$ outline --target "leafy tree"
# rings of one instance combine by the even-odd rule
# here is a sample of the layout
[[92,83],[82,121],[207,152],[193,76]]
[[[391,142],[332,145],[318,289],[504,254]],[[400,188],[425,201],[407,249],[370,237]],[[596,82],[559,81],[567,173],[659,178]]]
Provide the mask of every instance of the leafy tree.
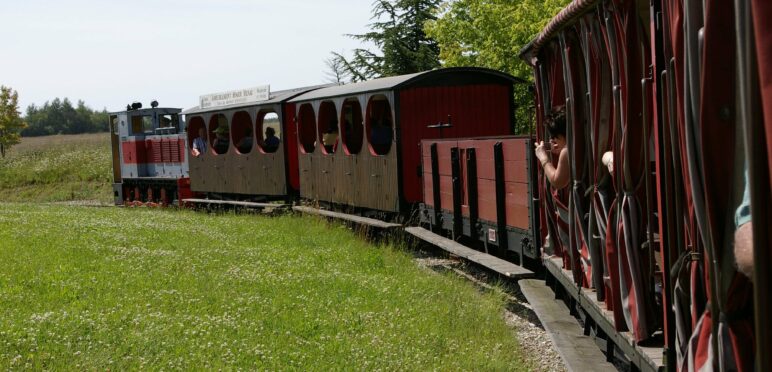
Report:
[[5,157],[6,151],[16,144],[20,142],[20,132],[26,125],[22,119],[18,110],[18,93],[9,87],[0,86],[0,156]]
[[[440,57],[444,66],[476,66],[490,68],[506,72],[529,81],[533,80],[532,70],[519,57],[519,51],[536,36],[551,18],[571,0],[452,0],[444,2],[440,10],[441,17],[426,24],[426,34],[438,42],[440,49]],[[531,122],[532,97],[525,87],[517,87],[515,100],[518,107],[516,114],[517,132],[526,133]]]
[[333,52],[332,60],[339,65],[351,81],[362,81],[379,77],[401,75],[439,68],[439,48],[436,42],[427,36],[424,30],[425,23],[436,19],[436,12],[441,0],[375,0],[373,10],[373,18],[375,22],[369,25],[371,31],[364,34],[347,36],[363,41],[373,43],[380,50],[376,52],[365,49],[354,49],[352,59],[345,58],[342,54]]

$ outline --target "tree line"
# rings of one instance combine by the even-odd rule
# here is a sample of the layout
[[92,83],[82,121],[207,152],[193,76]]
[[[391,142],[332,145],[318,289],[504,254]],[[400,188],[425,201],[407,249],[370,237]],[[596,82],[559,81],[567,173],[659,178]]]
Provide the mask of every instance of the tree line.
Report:
[[74,106],[68,98],[61,99],[56,98],[52,101],[48,101],[39,107],[33,104],[28,106],[24,120],[28,126],[21,131],[22,137],[29,137],[59,134],[73,134],[103,132],[108,131],[108,112],[104,109],[100,111],[94,110],[87,106],[84,101],[80,100]]

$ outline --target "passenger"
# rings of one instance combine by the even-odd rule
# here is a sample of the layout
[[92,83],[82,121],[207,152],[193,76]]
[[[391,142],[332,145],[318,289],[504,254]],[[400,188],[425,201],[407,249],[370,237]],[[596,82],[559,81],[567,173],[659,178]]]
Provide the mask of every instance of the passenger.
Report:
[[392,132],[391,127],[385,124],[380,120],[374,119],[371,131],[371,143],[376,153],[383,154],[388,151],[389,146],[392,141]]
[[227,128],[223,126],[220,126],[213,132],[217,135],[212,145],[214,150],[218,154],[223,154],[227,152],[229,147],[230,142],[229,137],[229,133]]
[[747,168],[744,177],[744,190],[742,202],[738,207],[735,214],[735,225],[736,227],[734,239],[734,253],[738,271],[753,280],[753,230],[751,218],[750,199],[750,186],[748,178]]
[[202,154],[206,153],[207,145],[205,134],[205,130],[202,126],[198,131],[198,137],[195,138],[193,142],[193,148],[191,152],[194,157],[198,157]]
[[608,151],[603,154],[602,159],[602,163],[607,167],[609,174],[613,175],[614,171],[613,153],[612,151]]
[[271,127],[267,127],[265,130],[264,151],[271,153],[277,150],[280,143],[280,139],[275,135],[275,130]]
[[338,129],[337,122],[332,122],[328,128],[323,134],[322,139],[322,143],[327,153],[334,153],[335,147],[337,143],[338,137]]
[[250,152],[253,146],[253,140],[252,131],[251,127],[247,127],[246,135],[238,142],[236,146],[239,152],[243,154]]
[[544,173],[551,185],[557,189],[561,189],[567,186],[570,180],[568,154],[566,134],[566,127],[565,112],[563,107],[558,107],[545,119],[545,125],[549,134],[549,150],[554,156],[558,156],[557,167],[553,166],[552,162],[548,154],[548,150],[543,141],[535,144],[535,154],[544,170]]

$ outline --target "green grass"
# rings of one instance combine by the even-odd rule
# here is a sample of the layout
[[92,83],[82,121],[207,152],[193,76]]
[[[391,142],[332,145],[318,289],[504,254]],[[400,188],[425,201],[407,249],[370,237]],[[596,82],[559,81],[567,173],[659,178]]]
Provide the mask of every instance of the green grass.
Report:
[[407,253],[391,246],[371,247],[348,229],[313,218],[218,215],[168,210],[73,207],[45,205],[0,204],[0,369],[107,370],[142,369],[383,370],[526,370],[514,331],[503,323],[503,296],[496,292],[480,293],[467,281],[418,268]]
[[27,138],[23,138],[21,143],[11,148],[6,157],[0,160],[0,201],[52,202],[74,200],[95,200],[106,203],[112,201],[112,167],[109,133],[79,135],[63,135]]

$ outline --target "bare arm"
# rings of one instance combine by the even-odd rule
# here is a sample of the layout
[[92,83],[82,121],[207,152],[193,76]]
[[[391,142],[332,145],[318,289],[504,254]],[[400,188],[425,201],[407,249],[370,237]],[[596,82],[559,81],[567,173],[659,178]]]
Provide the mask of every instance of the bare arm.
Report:
[[558,164],[556,169],[549,160],[545,146],[543,141],[535,144],[536,148],[535,150],[536,156],[539,160],[544,170],[545,175],[549,182],[556,188],[560,189],[565,187],[568,185],[570,178],[568,159],[568,151],[566,148],[562,149],[559,155]]
[[565,187],[569,184],[570,179],[568,159],[568,150],[564,148],[561,151],[559,156],[557,168],[554,167],[551,162],[548,161],[543,163],[545,175],[554,188],[561,189]]

